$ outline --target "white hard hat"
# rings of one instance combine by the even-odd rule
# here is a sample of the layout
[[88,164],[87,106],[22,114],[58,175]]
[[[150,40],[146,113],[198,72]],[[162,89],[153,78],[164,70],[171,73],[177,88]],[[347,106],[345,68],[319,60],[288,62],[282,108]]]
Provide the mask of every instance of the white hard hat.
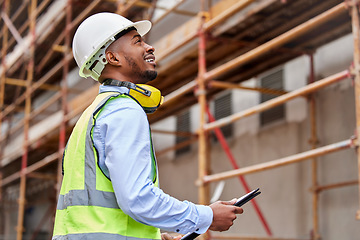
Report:
[[84,20],[79,26],[75,33],[72,44],[73,54],[76,62],[80,69],[78,74],[82,77],[88,77],[90,76],[96,80],[98,79],[107,62],[105,55],[105,50],[112,42],[116,40],[114,36],[119,33],[131,27],[135,27],[138,33],[142,36],[146,34],[151,29],[151,22],[146,20],[135,22],[135,23],[115,13],[104,12],[102,13],[98,13],[91,16]]

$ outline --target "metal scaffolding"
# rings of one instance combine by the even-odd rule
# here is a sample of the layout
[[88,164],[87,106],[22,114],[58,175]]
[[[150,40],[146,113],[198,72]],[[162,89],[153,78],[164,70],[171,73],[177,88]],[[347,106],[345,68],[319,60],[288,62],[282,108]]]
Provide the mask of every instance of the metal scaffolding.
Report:
[[[359,0],[349,0],[341,3],[266,42],[255,47],[226,62],[207,71],[207,44],[215,27],[220,26],[228,19],[252,4],[255,0],[227,2],[234,3],[214,17],[210,16],[211,1],[201,0],[201,9],[197,16],[198,30],[190,33],[180,41],[167,48],[157,56],[158,62],[165,59],[194,40],[198,40],[197,53],[197,77],[167,95],[164,107],[173,105],[186,95],[194,93],[200,108],[199,128],[196,134],[164,131],[152,131],[156,133],[190,136],[190,139],[177,145],[161,151],[158,155],[198,142],[198,203],[203,204],[210,204],[210,183],[231,178],[238,177],[246,191],[250,190],[243,176],[247,174],[273,169],[282,166],[311,159],[312,205],[312,234],[309,239],[317,240],[321,238],[321,229],[319,229],[319,194],[328,189],[360,184],[360,152],[357,150],[358,172],[358,180],[322,186],[318,182],[318,157],[334,152],[359,146],[357,138],[360,133],[360,75]],[[146,17],[151,18],[157,6],[155,1],[141,1],[137,0],[121,1],[91,1],[77,13],[74,8],[76,0],[67,0],[60,10],[65,14],[63,28],[52,42],[50,48],[35,65],[35,51],[40,44],[37,38],[36,26],[39,15],[51,4],[51,0],[23,0],[17,11],[10,11],[10,0],[3,0],[1,14],[3,21],[1,34],[2,40],[0,82],[0,203],[4,198],[4,189],[12,185],[19,184],[16,236],[18,240],[23,239],[27,184],[30,179],[42,179],[56,182],[56,191],[59,191],[61,179],[61,164],[62,155],[71,126],[69,122],[81,113],[97,92],[96,88],[91,89],[76,99],[69,102],[68,95],[73,89],[68,89],[69,72],[72,67],[71,39],[73,31],[80,22],[102,4],[116,4],[115,12],[125,15],[130,14],[132,9],[137,8],[148,10]],[[315,82],[313,53],[309,54],[311,66],[308,85],[290,92],[259,88],[248,88],[232,82],[218,81],[219,77],[249,62],[274,50],[314,29],[324,23],[336,18],[345,11],[350,11],[354,41],[354,63],[348,69]],[[239,120],[282,104],[297,97],[307,97],[310,106],[311,138],[311,150],[274,160],[242,168],[238,166],[219,128]],[[348,139],[324,146],[319,146],[317,132],[316,103],[313,93],[349,77],[354,79],[356,115],[356,134]],[[215,120],[208,108],[209,95],[211,91],[236,88],[280,95],[268,101],[221,119]],[[61,121],[47,129],[48,133],[56,131],[57,135],[57,147],[45,155],[39,156],[37,160],[29,162],[29,152],[40,148],[48,142],[46,138],[29,139],[29,132],[35,121],[36,117],[45,112],[55,103],[61,106]],[[231,162],[234,169],[211,175],[211,156],[209,139],[210,131],[214,131]],[[23,138],[21,151],[14,153],[14,159],[21,159],[20,168],[5,177],[1,174],[5,161],[12,162],[5,159],[4,148],[9,138],[21,132]],[[255,199],[252,203],[268,237],[258,237],[226,236],[233,239],[281,239],[274,237],[270,227]],[[38,91],[56,91],[53,95],[36,108],[33,108],[33,95]],[[24,87],[26,91],[19,91],[11,104],[5,105],[6,85],[12,85],[18,88]],[[20,45],[28,42],[22,50],[25,57],[18,61],[6,57],[17,42]],[[186,0],[179,0],[174,6],[166,10],[164,14],[153,22],[157,24],[161,22],[170,13],[190,14],[178,9]],[[27,21],[17,30],[13,24],[19,17],[26,7],[28,8]],[[22,67],[26,69],[26,76],[14,78],[7,77]],[[23,118],[12,125],[11,116],[18,112],[23,112]],[[61,52],[61,61],[48,67],[49,61]],[[53,205],[45,214],[40,222],[39,227],[46,218],[55,212]],[[209,234],[204,237],[222,239],[226,237],[219,234]],[[48,25],[51,31],[59,31],[52,23],[54,19]],[[45,168],[52,168],[52,174],[40,172]],[[359,189],[359,209],[356,216],[360,221],[360,186]],[[53,82],[47,83],[55,78],[60,78],[59,85]],[[2,130],[5,123],[9,126],[6,132]],[[279,2],[278,0],[269,0],[268,4]],[[32,234],[32,239],[36,239],[37,231]],[[48,36],[44,32],[40,39],[44,39]],[[29,40],[23,36],[28,31]],[[6,231],[0,225],[0,233]]]
[[[352,10],[352,21],[355,48],[354,55],[354,66],[351,70],[345,70],[339,73],[314,83],[313,57],[311,54],[311,75],[309,85],[305,87],[283,95],[243,111],[215,121],[209,115],[210,123],[206,123],[205,118],[205,113],[207,108],[206,97],[206,87],[241,88],[241,86],[218,82],[212,80],[220,75],[261,55],[291,40],[336,16],[349,7],[348,2],[344,2],[320,15],[252,50],[210,71],[206,72],[206,50],[205,52],[206,37],[205,32],[210,29],[205,26],[205,12],[201,14],[200,29],[198,33],[199,43],[199,71],[196,83],[191,82],[181,89],[176,95],[172,95],[168,101],[177,101],[185,94],[193,90],[198,98],[200,109],[200,126],[198,131],[199,151],[198,155],[199,161],[199,178],[197,182],[199,189],[199,202],[203,204],[209,204],[209,194],[208,185],[209,183],[265,170],[305,160],[312,159],[312,179],[313,185],[312,189],[313,197],[313,234],[310,239],[320,239],[318,223],[318,196],[321,191],[332,188],[348,186],[349,185],[359,184],[358,180],[340,183],[329,186],[319,186],[317,180],[317,161],[316,157],[345,149],[358,147],[357,138],[351,137],[351,139],[317,148],[315,100],[310,94],[321,89],[326,86],[351,77],[355,78],[355,86],[356,96],[359,96],[359,90],[358,86],[359,76],[359,38],[358,5],[358,1],[353,0],[350,5]],[[252,166],[216,174],[206,174],[211,172],[210,165],[210,157],[208,153],[208,132],[212,130],[219,131],[219,128],[248,116],[261,112],[282,104],[294,98],[309,95],[310,95],[311,141],[310,139],[312,150],[280,159]],[[192,35],[187,39],[175,46],[173,50],[185,44],[196,36]],[[268,235],[272,235],[271,231],[268,227],[264,219],[263,224]],[[359,127],[359,103],[356,103],[357,117],[357,124]],[[250,0],[245,2],[239,2],[240,8],[251,2]],[[217,137],[221,139],[221,133],[217,132]],[[221,239],[224,237],[215,235],[216,238]],[[235,236],[229,236],[229,238],[240,238]],[[266,238],[250,238],[253,239],[268,239]],[[163,55],[170,54],[170,50]],[[359,210],[357,214],[357,219],[359,219]],[[204,82],[211,81],[208,85]]]

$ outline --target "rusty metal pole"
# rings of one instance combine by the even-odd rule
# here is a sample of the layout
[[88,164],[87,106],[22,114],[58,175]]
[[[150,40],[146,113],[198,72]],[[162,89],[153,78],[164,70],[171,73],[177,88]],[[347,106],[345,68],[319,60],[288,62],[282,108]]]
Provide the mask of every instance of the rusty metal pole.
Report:
[[[317,174],[318,170],[317,163],[317,158],[313,158],[311,163],[312,165],[311,170],[312,168],[312,207],[313,221],[313,225],[312,240],[320,240],[319,228],[318,207],[319,191],[317,190],[318,184],[318,178]],[[311,145],[311,149],[316,149],[318,144],[317,132],[316,119],[316,107],[315,96],[313,92],[309,97],[310,109],[310,121],[311,137],[309,141]],[[314,83],[315,81],[314,59],[313,52],[310,56],[310,71],[309,84]]]
[[[2,42],[1,59],[2,57],[1,65],[3,69],[3,71],[0,77],[0,138],[2,135],[1,128],[3,120],[3,113],[5,98],[5,92],[6,72],[6,64],[5,60],[7,51],[8,43],[8,28],[6,24],[3,24],[2,32],[2,36],[3,38]],[[9,0],[5,0],[2,7],[2,12],[4,12],[7,16],[9,12]],[[0,159],[2,155],[2,153],[3,144],[1,141],[0,143]],[[0,193],[1,195],[1,190]]]
[[344,2],[311,19],[304,23],[273,39],[227,62],[207,72],[205,78],[207,80],[216,78],[222,74],[229,71],[234,68],[243,64],[250,60],[262,55],[270,50],[274,49],[305,33],[326,22],[344,12],[347,8],[347,4]]
[[[236,161],[224,136],[220,128],[217,128],[213,130],[219,142],[227,156],[230,162],[234,169],[239,169],[239,167]],[[259,218],[268,236],[272,236],[272,232],[269,225],[264,216],[255,198],[251,202],[255,211]],[[239,176],[240,183],[241,183],[245,191],[246,192],[250,192],[251,190],[244,176]],[[207,107],[206,111],[208,116],[209,122],[215,121],[215,119],[211,113],[210,112],[209,108]]]
[[66,13],[65,37],[64,47],[65,49],[63,62],[64,60],[63,71],[63,78],[61,84],[61,98],[63,117],[62,121],[60,125],[59,140],[59,157],[58,162],[57,179],[56,190],[59,194],[62,179],[62,154],[65,148],[66,142],[66,133],[67,119],[66,117],[68,112],[67,99],[68,85],[67,81],[69,69],[69,60],[68,56],[71,48],[71,41],[70,36],[72,17],[72,0],[67,0]]
[[[204,26],[202,27],[205,32],[210,30],[215,27],[215,26],[220,24],[236,13],[247,7],[250,4],[256,0],[247,0],[245,1],[240,1],[236,2],[236,3],[221,14],[207,22],[205,22],[200,25]],[[182,41],[177,44],[170,47],[160,54],[157,55],[157,57],[158,61],[163,59],[165,58],[178,49],[184,46],[197,37],[199,35],[196,33],[189,35],[182,39]],[[204,8],[205,10],[205,5]]]
[[23,153],[21,166],[20,189],[19,198],[18,202],[19,206],[18,211],[17,234],[17,240],[22,240],[23,230],[24,215],[26,196],[26,174],[25,170],[27,166],[28,154],[28,142],[30,122],[31,108],[31,85],[33,80],[34,66],[35,41],[36,37],[35,27],[36,25],[36,12],[37,0],[32,0],[30,5],[29,10],[30,32],[32,39],[29,51],[29,60],[27,68],[26,93],[25,107],[24,120],[24,130]]
[[[360,136],[360,41],[359,22],[360,24],[359,18],[358,5],[359,1],[357,0],[353,0],[352,3],[351,15],[352,17],[352,29],[354,41],[354,81],[355,95],[356,117],[356,130],[357,136]],[[360,152],[358,148],[357,153],[358,164],[359,194],[359,208],[356,214],[356,218],[360,221]]]
[[[206,19],[205,12],[205,0],[201,0],[201,17],[199,29],[198,34],[199,40],[198,73],[197,82],[198,88],[196,92],[198,99],[200,110],[200,123],[198,136],[199,138],[199,148],[198,152],[199,164],[198,168],[199,174],[199,179],[203,179],[204,176],[208,175],[209,161],[208,157],[207,144],[207,132],[203,129],[206,122],[205,115],[206,117],[206,89],[204,76],[206,72],[206,38],[204,28],[204,24]],[[199,196],[198,196],[200,204],[209,204],[210,200],[209,195],[209,184],[202,184],[199,188]]]
[[[205,81],[215,79],[222,74],[227,72],[248,62],[251,60],[276,48],[315,28],[323,23],[333,19],[347,9],[347,4],[344,2],[315,17],[300,25],[277,37],[227,62],[205,73]],[[185,94],[193,90],[196,84],[195,85],[194,81],[185,85],[180,89],[169,96],[168,96],[164,106],[173,103]],[[170,52],[179,48],[185,44],[186,40],[183,41],[185,42],[180,45],[177,45],[166,50],[166,53],[163,53],[160,57],[158,54],[157,59],[166,57]],[[193,38],[191,35],[191,41]]]
[[124,14],[140,0],[130,0],[128,1],[119,1],[119,2],[116,12],[118,14],[122,14],[120,15]]
[[207,182],[211,182],[223,180],[231,178],[242,175],[254,173],[267,170],[274,168],[307,160],[320,156],[346,149],[359,146],[354,141],[354,139],[345,140],[335,143],[331,144],[315,149],[300,153],[289,156],[275,160],[258,164],[257,164],[239,169],[226,171],[206,176],[201,180]]
[[[1,55],[2,59],[1,63],[3,70],[3,71],[0,77],[0,137],[2,137],[2,134],[1,129],[3,119],[2,116],[2,112],[4,108],[5,91],[6,73],[6,66],[5,59],[7,51],[8,41],[8,28],[6,24],[3,24],[2,33],[2,38],[3,36]],[[3,3],[2,10],[4,13],[8,15],[9,11],[9,0],[5,0]],[[0,217],[4,217],[3,219],[0,223],[2,226],[0,226],[0,231],[4,230],[6,225],[6,221],[9,221],[9,219],[5,218],[5,213],[3,213]],[[0,185],[0,200],[1,204],[0,208],[1,210],[5,210],[5,205],[3,201],[3,197],[2,195],[3,189],[2,185]],[[0,159],[2,159],[3,147],[3,142],[0,142]],[[1,183],[3,178],[2,173],[1,171],[0,173],[0,183]]]
[[187,0],[179,0],[176,4],[167,10],[166,11],[166,12],[159,17],[153,21],[152,22],[153,25],[157,24],[159,22],[175,10],[182,4]]
[[211,123],[206,124],[204,127],[207,130],[211,130],[216,128],[221,127],[241,119],[242,118],[261,112],[279,105],[297,97],[307,95],[324,87],[344,79],[348,79],[350,75],[349,70],[345,70],[341,72],[325,78],[316,82],[288,93],[272,99],[263,103],[256,105],[255,106],[240,112],[231,115],[223,118]]

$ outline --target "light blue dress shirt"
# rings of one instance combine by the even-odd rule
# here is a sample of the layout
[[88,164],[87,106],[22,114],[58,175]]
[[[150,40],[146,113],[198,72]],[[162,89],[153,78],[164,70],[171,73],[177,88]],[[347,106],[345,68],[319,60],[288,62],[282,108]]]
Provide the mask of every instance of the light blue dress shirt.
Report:
[[[97,118],[93,132],[94,145],[98,152],[99,161],[99,165],[103,172],[112,182],[119,207],[127,214],[134,219],[144,224],[151,225],[167,231],[178,232],[184,234],[195,231],[200,234],[206,232],[212,222],[213,216],[213,212],[209,206],[197,205],[187,201],[180,201],[163,192],[160,188],[154,186],[152,181],[153,167],[151,155],[151,145],[148,119],[145,113],[139,104],[131,98],[119,98],[109,102],[103,109]],[[113,91],[123,93],[129,93],[128,89],[124,87],[106,86],[101,85],[99,93]]]

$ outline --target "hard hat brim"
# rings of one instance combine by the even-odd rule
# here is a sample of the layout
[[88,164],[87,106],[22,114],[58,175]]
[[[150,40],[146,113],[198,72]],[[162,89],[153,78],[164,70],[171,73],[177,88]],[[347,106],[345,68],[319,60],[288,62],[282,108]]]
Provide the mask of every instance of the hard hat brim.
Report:
[[136,22],[133,24],[134,26],[137,30],[140,35],[143,36],[150,31],[152,25],[150,21],[146,20],[144,20]]

